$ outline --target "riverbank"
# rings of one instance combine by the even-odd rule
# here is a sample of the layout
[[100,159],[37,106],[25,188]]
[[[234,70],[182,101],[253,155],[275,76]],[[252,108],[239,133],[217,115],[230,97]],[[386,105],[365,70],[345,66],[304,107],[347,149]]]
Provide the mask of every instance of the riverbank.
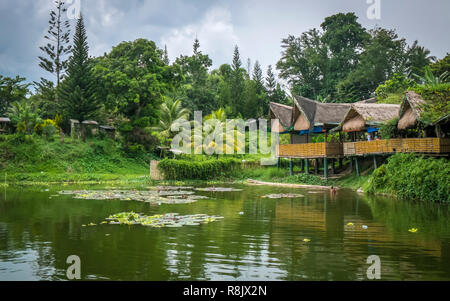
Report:
[[[372,194],[387,194],[410,200],[420,200],[441,203],[450,203],[450,161],[444,157],[439,159],[411,154],[397,154],[392,156],[374,172],[372,166],[362,171],[362,175],[358,177],[353,173],[340,178],[325,180],[318,175],[301,173],[296,165],[291,175],[288,168],[267,167],[252,163],[256,158],[222,158],[218,160],[204,160],[200,157],[194,157],[189,160],[166,160],[166,170],[172,171],[174,179],[156,182],[149,179],[149,161],[155,158],[153,154],[139,153],[132,155],[125,153],[119,142],[109,139],[95,139],[84,142],[67,138],[64,144],[59,141],[47,141],[40,137],[11,135],[9,136],[0,136],[0,187],[8,185],[41,185],[76,184],[85,185],[96,184],[164,184],[181,185],[192,184],[199,185],[245,183],[250,179],[257,181],[262,185],[302,185],[306,188],[329,187],[347,188]],[[204,177],[199,179],[196,175]],[[190,164],[184,163],[190,160]]]

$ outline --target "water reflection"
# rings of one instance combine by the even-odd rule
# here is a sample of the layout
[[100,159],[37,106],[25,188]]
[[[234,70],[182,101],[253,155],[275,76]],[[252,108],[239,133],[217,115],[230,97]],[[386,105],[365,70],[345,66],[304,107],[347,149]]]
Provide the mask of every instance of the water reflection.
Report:
[[[378,255],[382,260],[382,280],[450,280],[450,245],[449,206],[404,202],[387,198],[360,196],[350,191],[339,191],[335,197],[326,192],[311,193],[305,190],[297,191],[306,197],[294,199],[262,199],[263,195],[277,193],[293,193],[290,189],[269,187],[243,187],[243,192],[201,193],[215,199],[201,200],[194,204],[152,206],[142,203],[127,201],[76,200],[68,196],[53,197],[57,188],[47,192],[41,189],[9,189],[6,198],[0,202],[0,280],[65,280],[66,257],[77,254],[81,259],[83,279],[138,280],[365,280],[368,255]],[[98,223],[111,214],[131,210],[148,214],[175,212],[182,214],[202,213],[225,216],[223,221],[197,227],[158,229],[140,227],[116,226],[80,227],[91,222]],[[418,234],[407,232],[412,227],[419,228]]]

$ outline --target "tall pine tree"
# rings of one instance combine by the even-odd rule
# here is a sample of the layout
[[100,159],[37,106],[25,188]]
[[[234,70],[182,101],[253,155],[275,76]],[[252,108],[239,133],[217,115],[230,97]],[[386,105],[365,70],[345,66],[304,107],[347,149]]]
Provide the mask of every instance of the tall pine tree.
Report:
[[[65,7],[65,2],[61,0],[55,0],[55,9],[50,12],[49,28],[47,34],[44,38],[49,42],[46,45],[39,48],[44,52],[44,56],[39,56],[40,61],[39,66],[49,72],[56,75],[56,86],[59,86],[60,82],[67,67],[68,61],[66,57],[71,52],[70,37],[70,25],[68,20],[64,20],[64,15],[67,10]],[[44,79],[40,79],[44,86],[46,84]]]
[[84,25],[83,17],[81,15],[77,22],[76,29],[74,36],[72,55],[69,61],[67,71],[67,76],[61,84],[60,91],[60,99],[61,97],[60,109],[65,119],[76,119],[81,122],[90,118],[95,117],[99,106],[96,100],[94,86],[94,80],[92,72],[92,64],[88,56],[89,49],[87,41],[86,31]]
[[266,87],[269,98],[270,98],[274,95],[276,88],[277,83],[276,82],[275,76],[272,70],[272,66],[270,64],[268,67],[266,81]]
[[239,115],[239,113],[243,112],[243,101],[242,101],[244,89],[244,75],[245,71],[242,67],[242,61],[241,61],[238,47],[236,44],[234,51],[232,66],[231,83],[231,107],[235,116]]

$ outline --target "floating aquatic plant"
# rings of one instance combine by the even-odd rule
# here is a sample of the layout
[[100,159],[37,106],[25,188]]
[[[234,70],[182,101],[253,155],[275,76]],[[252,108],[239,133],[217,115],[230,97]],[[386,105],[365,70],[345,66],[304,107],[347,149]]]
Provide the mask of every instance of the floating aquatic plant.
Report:
[[194,191],[186,191],[182,190],[176,191],[164,191],[146,190],[142,191],[132,190],[76,190],[74,191],[60,191],[59,194],[66,195],[74,195],[74,198],[78,199],[101,200],[120,200],[131,201],[131,200],[156,204],[186,204],[195,202],[200,199],[207,199],[208,197],[204,196],[194,195]]
[[211,223],[224,218],[220,216],[209,216],[205,214],[188,215],[184,216],[180,216],[176,213],[172,213],[161,215],[148,216],[141,214],[133,212],[123,212],[117,214],[111,215],[106,219],[107,223],[111,225],[138,225],[151,227],[155,228],[159,228],[166,227],[173,228],[187,226],[198,226],[198,225]]

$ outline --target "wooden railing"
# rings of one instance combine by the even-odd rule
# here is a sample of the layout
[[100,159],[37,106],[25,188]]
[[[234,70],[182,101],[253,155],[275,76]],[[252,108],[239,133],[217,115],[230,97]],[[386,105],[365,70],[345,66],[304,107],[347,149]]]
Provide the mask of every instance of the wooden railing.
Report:
[[415,139],[393,139],[355,142],[337,143],[320,143],[298,144],[278,145],[278,157],[295,158],[318,158],[329,157],[358,156],[374,154],[389,154],[403,152],[425,153],[434,154],[443,154],[450,153],[450,139],[434,138],[419,138]]
[[309,143],[307,144],[295,144],[279,145],[278,150],[278,157],[303,158],[313,158],[334,157],[338,157],[343,155],[343,143]]

